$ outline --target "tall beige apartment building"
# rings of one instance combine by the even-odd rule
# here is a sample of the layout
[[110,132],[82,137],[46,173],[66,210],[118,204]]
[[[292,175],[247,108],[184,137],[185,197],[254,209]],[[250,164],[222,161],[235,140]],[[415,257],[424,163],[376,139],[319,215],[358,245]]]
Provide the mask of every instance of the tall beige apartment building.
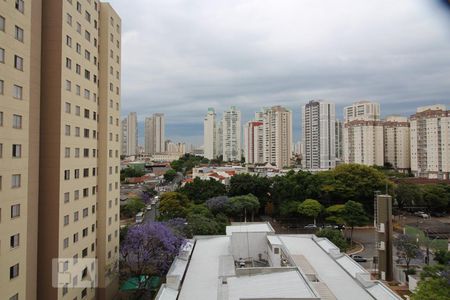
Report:
[[433,105],[418,108],[416,113],[410,117],[411,133],[411,170],[415,176],[443,179],[450,179],[450,110],[447,110],[445,105]]
[[380,104],[366,101],[361,101],[344,108],[344,115],[345,119],[343,131],[343,155],[345,163],[354,163],[367,165],[371,166],[375,165],[380,166],[384,166],[384,149],[383,144],[384,138],[383,123],[380,119]]
[[145,118],[145,128],[144,132],[145,136],[145,150],[146,154],[166,153],[165,144],[165,119],[164,114],[160,113],[155,113],[149,118]]
[[[9,0],[0,2],[0,197],[0,276],[1,298],[13,300],[26,299],[112,299],[117,289],[118,281],[116,276],[119,240],[119,216],[120,84],[121,21],[110,5],[93,0],[36,0],[30,1]],[[65,262],[55,271],[72,270],[75,263],[80,273],[71,273],[70,283],[55,289],[53,259]],[[99,287],[69,288],[85,280],[94,268],[97,274]],[[86,264],[84,258],[90,258],[98,264]]]
[[408,120],[406,117],[398,116],[387,116],[383,124],[384,128],[384,155],[385,163],[389,163],[394,168],[400,171],[406,171],[410,169],[410,125]]
[[244,152],[245,162],[249,164],[260,164],[264,162],[264,121],[258,121],[254,120],[247,122],[244,126]]
[[208,111],[204,118],[204,123],[203,121],[204,128],[203,141],[204,157],[210,160],[216,158],[217,154],[217,148],[216,150],[217,142],[217,135],[216,118],[216,114],[214,108],[208,108]]
[[121,121],[121,155],[135,155],[139,152],[138,145],[138,133],[137,116],[137,112],[130,112],[126,118]]
[[39,123],[40,95],[41,17],[41,0],[25,1],[6,0],[0,2],[0,298],[9,300],[28,299],[36,299],[37,275],[37,247],[39,172]]
[[264,109],[263,119],[264,127],[264,162],[270,163],[280,168],[292,165],[291,164],[292,153],[291,149],[292,145],[292,113],[290,110],[280,106],[276,106]]

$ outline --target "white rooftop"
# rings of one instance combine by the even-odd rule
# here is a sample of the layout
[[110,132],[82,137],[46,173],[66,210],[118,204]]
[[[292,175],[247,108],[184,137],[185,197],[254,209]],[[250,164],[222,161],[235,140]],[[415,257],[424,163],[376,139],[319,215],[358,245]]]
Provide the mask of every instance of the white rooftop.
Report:
[[232,225],[226,227],[226,235],[230,235],[234,232],[275,232],[271,225],[269,223],[265,222],[258,222],[244,223],[234,222],[230,224]]
[[[163,286],[156,300],[173,300],[174,291],[178,291],[178,300],[199,300],[284,299],[297,300],[304,299],[369,300],[373,299],[386,300],[396,300],[401,299],[380,282],[370,280],[370,274],[345,254],[340,253],[335,245],[325,238],[318,238],[313,235],[275,235],[273,228],[267,223],[234,223],[226,229],[227,235],[223,236],[207,236],[197,237],[194,249],[187,266],[179,260],[175,261],[170,273],[178,275],[185,268],[183,283],[177,290],[170,286]],[[244,265],[241,261],[243,256],[237,256],[232,252],[241,251],[243,241],[250,243],[252,247],[244,251],[249,253]],[[244,239],[241,232],[245,232],[249,235]]]

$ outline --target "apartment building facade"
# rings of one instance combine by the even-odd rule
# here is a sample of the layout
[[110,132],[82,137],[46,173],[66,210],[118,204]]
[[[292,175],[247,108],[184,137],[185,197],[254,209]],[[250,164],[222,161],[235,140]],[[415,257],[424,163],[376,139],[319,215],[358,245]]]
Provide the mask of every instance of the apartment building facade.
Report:
[[244,152],[245,162],[251,164],[260,164],[264,162],[264,123],[261,121],[250,121],[245,124],[244,129]]
[[334,103],[321,100],[313,100],[302,107],[302,121],[304,153],[303,159],[303,163],[306,169],[311,170],[326,170],[334,168],[336,165],[336,135],[335,131],[336,121],[335,105]]
[[[117,269],[119,238],[119,206],[120,98],[121,21],[110,5],[93,0],[35,0],[31,1],[9,0],[0,2],[0,196],[0,283],[3,299],[112,299],[118,290]],[[83,271],[73,275],[70,282],[60,287],[54,279],[55,272],[68,271],[74,263]],[[69,288],[85,279],[91,271],[97,272],[98,285],[87,288]],[[83,258],[91,258],[94,264],[84,265]]]
[[203,143],[204,153],[204,157],[208,159],[214,159],[217,155],[217,137],[216,118],[216,114],[214,108],[208,108],[208,111],[204,118],[204,124],[203,122],[204,130]]
[[263,141],[264,145],[264,162],[272,164],[280,168],[286,167],[291,165],[292,151],[291,152],[292,142],[292,113],[290,110],[280,106],[276,106],[263,109],[264,137]]
[[442,179],[450,179],[450,112],[445,105],[433,105],[418,108],[416,113],[410,117],[410,133],[411,137],[410,141],[411,151],[411,170],[415,176]]
[[335,145],[336,161],[336,165],[337,165],[343,162],[343,122],[340,120],[336,120],[335,125]]
[[233,106],[228,110],[223,113],[222,124],[222,145],[223,161],[241,161],[242,154],[241,141],[241,112],[235,107]]
[[130,112],[127,117],[123,119],[121,124],[122,128],[122,134],[121,139],[122,147],[121,145],[122,151],[121,155],[128,155],[126,156],[135,155],[138,153],[138,133],[137,116],[137,112]]
[[344,108],[344,115],[345,119],[343,131],[343,155],[345,163],[353,163],[362,164],[370,166],[384,166],[384,134],[383,123],[380,119],[380,104],[366,101],[357,102],[350,106]]
[[408,120],[406,117],[398,116],[387,116],[383,123],[384,129],[384,154],[385,164],[390,164],[395,169],[406,172],[410,169],[410,125]]
[[38,216],[39,166],[39,123],[40,95],[41,19],[41,1],[9,1],[0,1],[0,201],[0,280],[1,294],[0,298],[13,300],[24,299],[36,299],[37,279],[37,238]]
[[150,154],[163,153],[166,151],[165,146],[165,119],[164,114],[160,113],[155,113],[149,118],[145,118],[145,132],[144,130],[145,138],[145,150],[146,154]]

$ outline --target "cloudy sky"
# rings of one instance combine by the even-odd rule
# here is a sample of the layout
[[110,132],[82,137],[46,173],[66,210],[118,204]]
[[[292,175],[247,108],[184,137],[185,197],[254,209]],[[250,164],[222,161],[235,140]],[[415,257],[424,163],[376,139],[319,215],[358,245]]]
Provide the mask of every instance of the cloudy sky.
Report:
[[196,0],[109,0],[122,17],[123,27],[122,115],[135,110],[141,123],[146,116],[156,112],[166,113],[166,137],[202,145],[203,117],[208,107],[213,107],[220,113],[229,106],[236,105],[241,109],[244,122],[263,106],[284,105],[293,110],[295,140],[300,139],[300,106],[312,99],[324,99],[336,102],[338,115],[342,115],[342,108],[354,101],[365,99],[381,102],[383,115],[396,113],[406,115],[412,114],[417,106],[436,103],[450,104],[450,14],[433,0]]

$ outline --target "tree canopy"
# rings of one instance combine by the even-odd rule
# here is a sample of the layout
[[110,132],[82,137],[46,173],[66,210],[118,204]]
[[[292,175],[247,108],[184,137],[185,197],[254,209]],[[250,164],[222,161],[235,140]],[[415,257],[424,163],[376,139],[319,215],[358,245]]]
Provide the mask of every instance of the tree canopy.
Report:
[[202,203],[211,198],[219,196],[226,195],[227,191],[225,185],[220,182],[213,179],[207,180],[203,180],[199,178],[195,178],[192,182],[188,183],[183,187],[179,188],[179,192],[183,194],[196,203]]
[[165,192],[161,197],[159,205],[160,220],[167,220],[175,218],[182,218],[186,217],[187,212],[187,208],[189,205],[189,200],[184,194],[176,192]]
[[298,207],[298,212],[302,215],[310,217],[314,219],[314,224],[316,224],[316,219],[317,217],[323,209],[323,207],[317,200],[311,199],[307,199],[301,203]]

